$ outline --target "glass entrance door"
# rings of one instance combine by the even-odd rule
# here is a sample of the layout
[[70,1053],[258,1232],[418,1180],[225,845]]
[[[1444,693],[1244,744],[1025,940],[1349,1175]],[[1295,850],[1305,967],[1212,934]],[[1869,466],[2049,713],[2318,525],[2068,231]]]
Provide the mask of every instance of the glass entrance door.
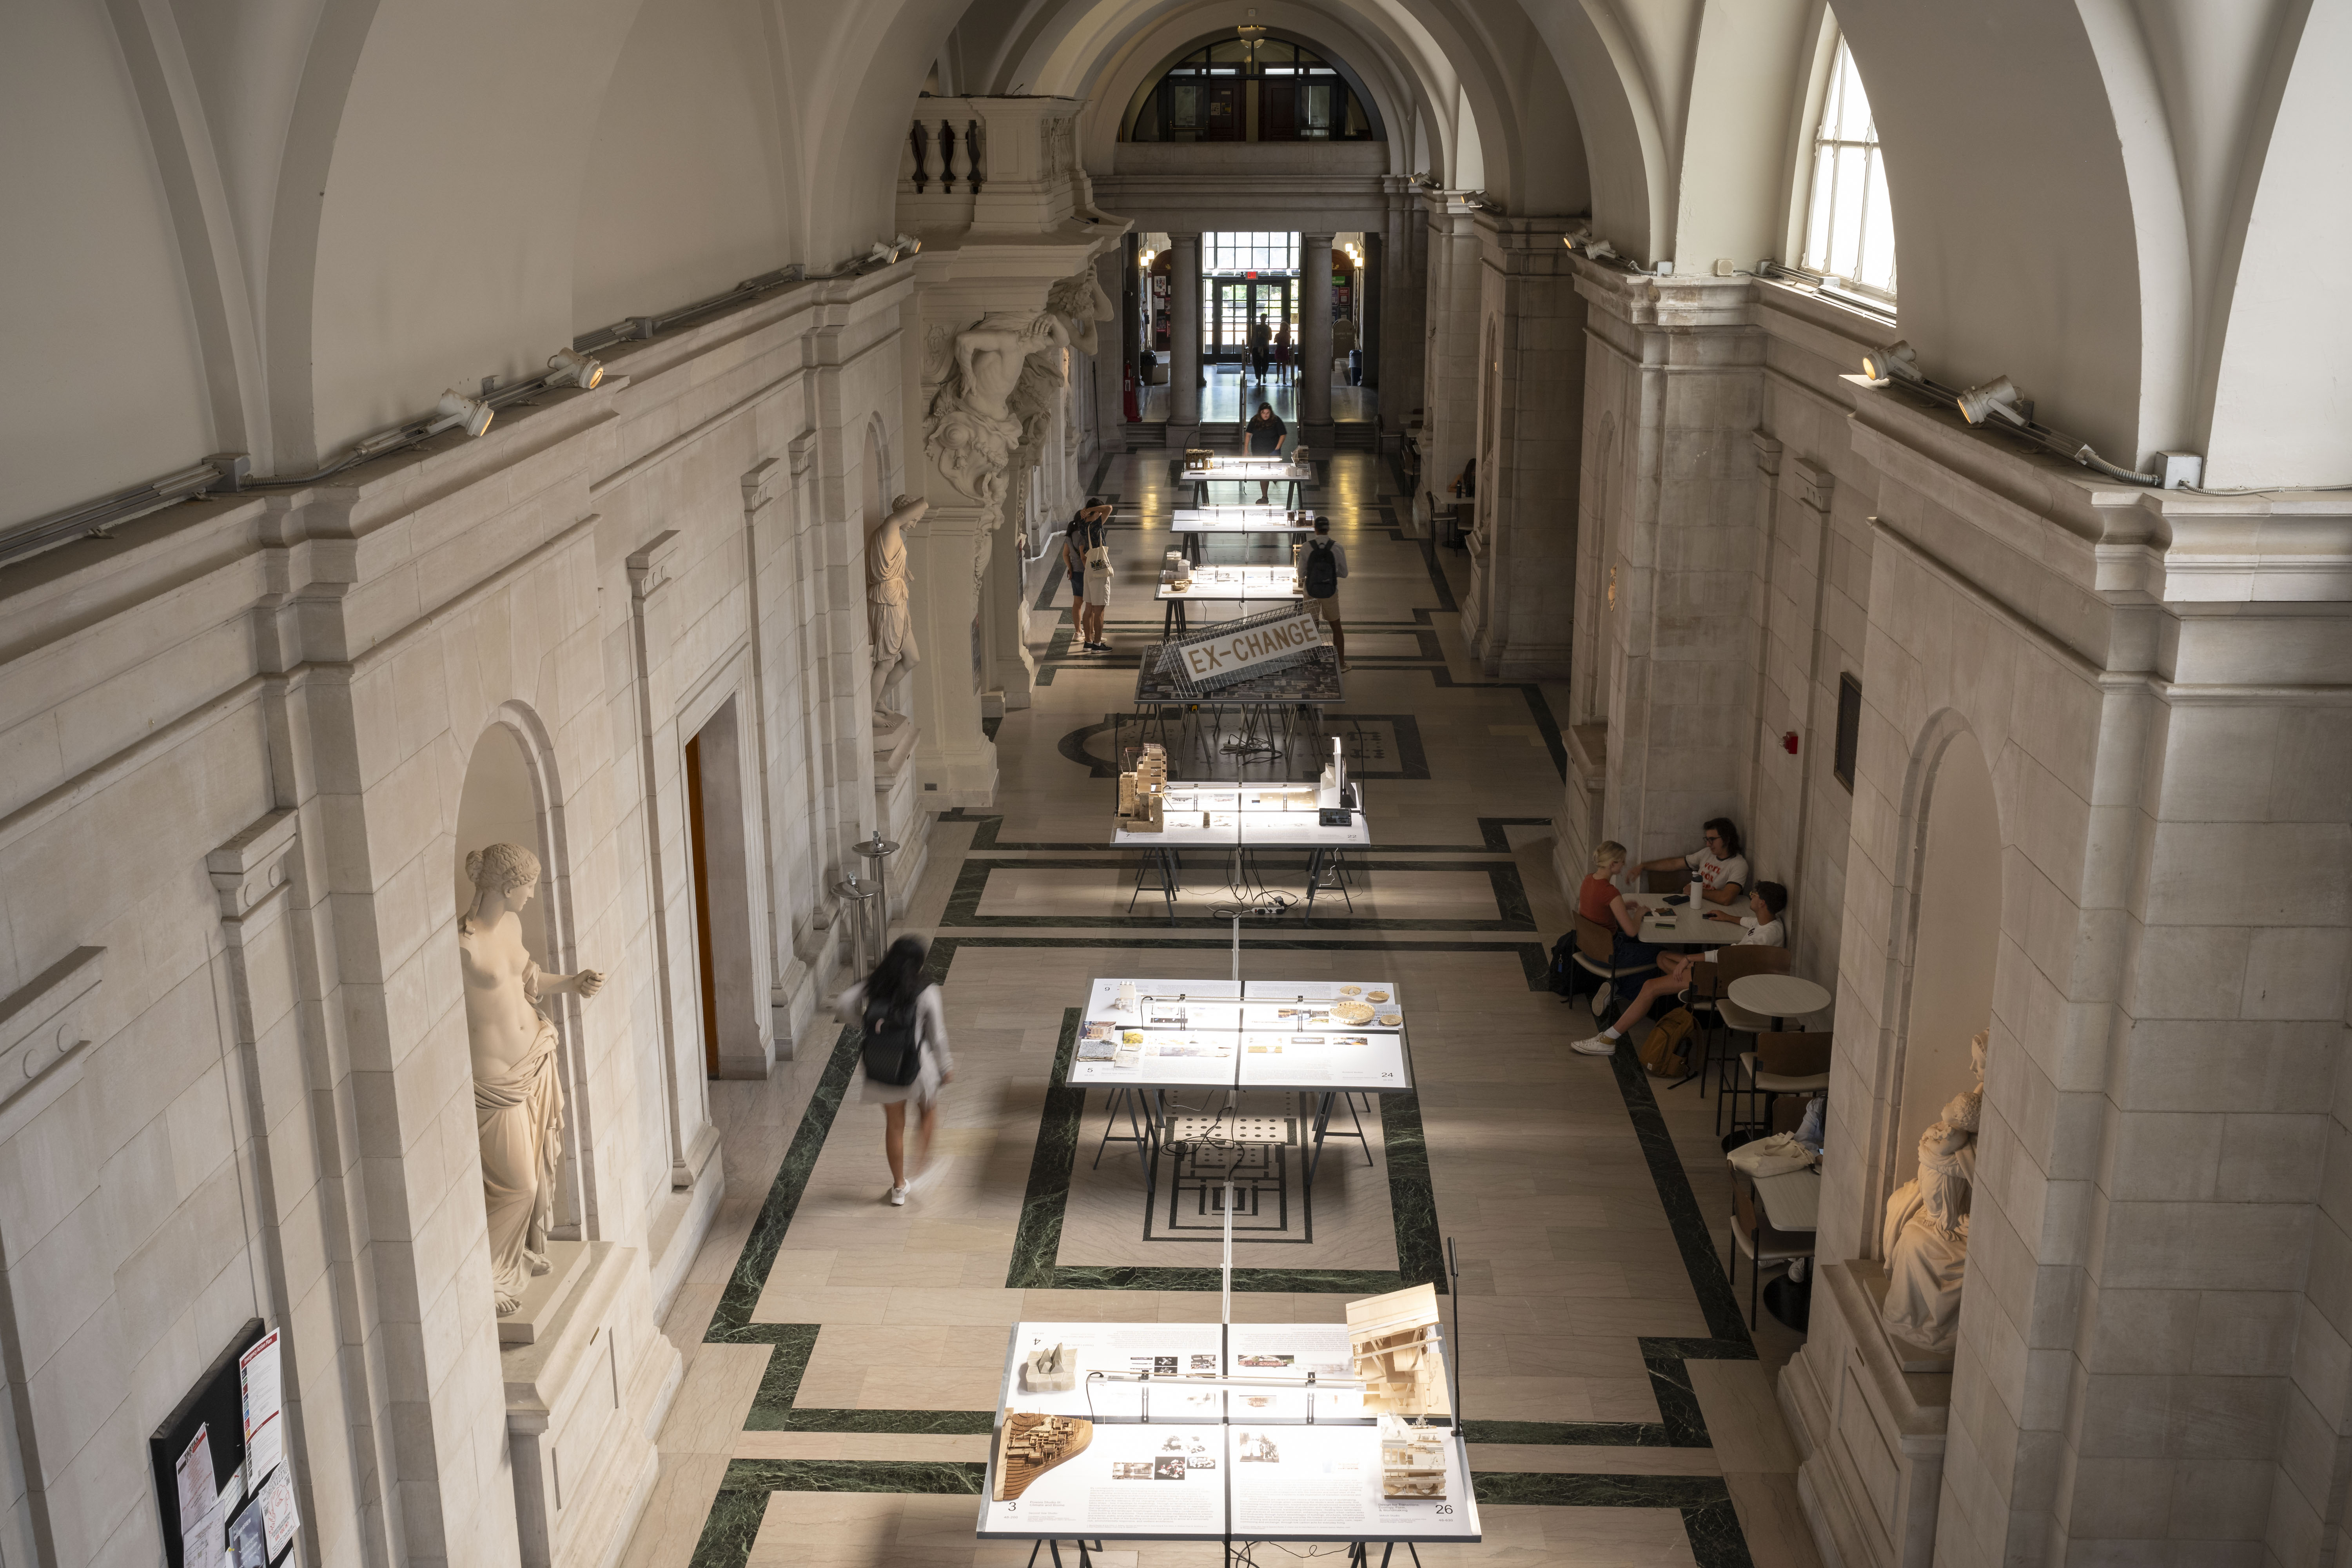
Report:
[[1250,330],[1261,319],[1270,332],[1278,336],[1286,323],[1297,335],[1297,323],[1292,313],[1293,279],[1279,278],[1247,280],[1213,278],[1208,294],[1213,307],[1203,314],[1202,356],[1208,362],[1236,363],[1246,360]]

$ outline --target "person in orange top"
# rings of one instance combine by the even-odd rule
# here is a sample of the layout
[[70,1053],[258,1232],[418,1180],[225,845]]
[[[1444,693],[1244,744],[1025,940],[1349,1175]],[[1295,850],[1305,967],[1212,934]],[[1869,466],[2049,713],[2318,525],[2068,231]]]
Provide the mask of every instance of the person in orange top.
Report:
[[1621,894],[1614,879],[1622,873],[1629,855],[1624,846],[1614,841],[1602,841],[1593,851],[1593,869],[1583,880],[1579,890],[1578,911],[1581,917],[1614,930],[1616,923],[1611,909]]

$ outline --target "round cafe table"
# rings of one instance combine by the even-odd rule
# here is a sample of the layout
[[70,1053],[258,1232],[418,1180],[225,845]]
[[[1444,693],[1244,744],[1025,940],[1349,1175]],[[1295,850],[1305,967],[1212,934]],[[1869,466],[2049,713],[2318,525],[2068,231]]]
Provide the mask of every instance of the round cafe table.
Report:
[[1814,1014],[1829,1007],[1833,998],[1822,985],[1802,978],[1782,974],[1753,974],[1732,981],[1727,991],[1728,999],[1745,1011],[1771,1018],[1775,1031],[1783,1028],[1786,1018]]

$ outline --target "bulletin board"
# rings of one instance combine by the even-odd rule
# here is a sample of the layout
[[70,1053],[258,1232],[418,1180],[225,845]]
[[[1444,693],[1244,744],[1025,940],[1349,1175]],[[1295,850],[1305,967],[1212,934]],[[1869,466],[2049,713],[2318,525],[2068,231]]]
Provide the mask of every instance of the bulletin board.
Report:
[[[289,1558],[298,1524],[286,1458],[278,1337],[258,1317],[247,1321],[148,1440],[167,1568],[277,1568]],[[203,1492],[202,1479],[210,1478],[214,1507],[193,1521],[183,1516],[183,1491]],[[247,1474],[249,1458],[265,1460],[256,1474]]]

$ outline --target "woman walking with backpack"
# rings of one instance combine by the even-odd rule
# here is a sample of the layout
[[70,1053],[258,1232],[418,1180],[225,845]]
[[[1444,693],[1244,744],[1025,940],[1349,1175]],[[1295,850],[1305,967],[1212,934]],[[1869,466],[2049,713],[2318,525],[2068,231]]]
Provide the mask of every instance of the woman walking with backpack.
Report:
[[[885,1151],[893,1181],[887,1198],[893,1206],[903,1206],[913,1190],[929,1184],[938,1173],[930,1161],[940,1089],[952,1079],[953,1066],[939,988],[923,976],[927,948],[919,937],[903,936],[893,942],[868,979],[842,992],[834,1007],[844,1022],[859,1025],[865,1034],[863,1102],[882,1104],[886,1120]],[[914,1182],[908,1181],[905,1153],[906,1118],[910,1102],[919,1115]]]

